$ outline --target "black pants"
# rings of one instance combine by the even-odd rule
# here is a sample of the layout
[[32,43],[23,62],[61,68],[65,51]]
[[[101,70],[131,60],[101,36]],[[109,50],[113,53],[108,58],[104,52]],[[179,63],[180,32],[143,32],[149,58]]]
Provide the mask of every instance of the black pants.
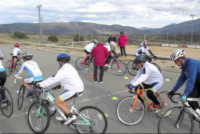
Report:
[[[6,81],[6,75],[5,70],[4,72],[0,72],[0,77],[1,75],[0,80],[0,86],[3,87]],[[0,99],[3,100],[5,99],[5,90],[1,89],[0,90],[1,98]]]
[[[200,89],[199,84],[196,83],[193,90],[192,91],[188,96],[187,98],[199,98],[200,96]],[[198,102],[199,101],[188,101],[189,105],[195,110],[198,108],[200,108]]]
[[103,80],[104,70],[104,66],[94,66],[94,81],[98,81],[97,78],[97,71],[99,67],[100,69],[99,82],[102,82]]
[[120,46],[121,56],[124,56],[122,55],[126,56],[125,46]]

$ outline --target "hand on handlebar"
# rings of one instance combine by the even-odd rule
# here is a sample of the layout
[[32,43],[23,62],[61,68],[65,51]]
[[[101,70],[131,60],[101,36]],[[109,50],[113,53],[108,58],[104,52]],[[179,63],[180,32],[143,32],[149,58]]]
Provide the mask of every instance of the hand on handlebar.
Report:
[[168,98],[171,98],[174,94],[175,92],[174,91],[170,91],[168,94]]

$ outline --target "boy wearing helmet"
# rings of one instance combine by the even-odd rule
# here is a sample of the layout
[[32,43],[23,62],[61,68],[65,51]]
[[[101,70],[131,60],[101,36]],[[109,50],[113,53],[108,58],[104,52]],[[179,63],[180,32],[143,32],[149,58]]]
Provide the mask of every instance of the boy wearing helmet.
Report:
[[[86,54],[86,58],[85,58],[87,61],[93,48],[98,44],[98,40],[96,39],[94,39],[92,43],[90,43],[84,47],[84,51]],[[90,58],[91,60],[91,57]]]
[[19,46],[19,43],[15,43],[14,46],[14,48],[12,54],[12,62],[13,64],[16,57],[17,61],[19,60],[19,55],[21,54],[21,50],[19,48],[20,44]]
[[134,62],[139,68],[137,74],[127,87],[130,91],[131,90],[135,87],[136,92],[138,88],[139,89],[149,89],[146,93],[147,97],[154,102],[155,106],[154,105],[155,109],[156,107],[155,112],[158,112],[161,107],[159,102],[154,94],[157,91],[161,88],[164,82],[163,80],[163,76],[162,75],[154,65],[148,62],[146,62],[146,55],[142,54],[135,58]]
[[24,69],[29,75],[29,77],[22,80],[21,81],[23,85],[24,85],[27,90],[28,88],[29,94],[28,92],[27,97],[32,96],[34,91],[34,90],[30,88],[29,84],[33,83],[34,82],[39,82],[43,80],[43,76],[41,71],[38,65],[35,61],[32,60],[33,56],[33,54],[25,52],[26,53],[23,53],[22,57],[24,61],[20,69],[16,75],[14,75],[15,78],[20,76],[20,75],[23,71]]
[[[200,95],[200,63],[198,60],[190,58],[186,58],[185,56],[185,52],[183,49],[179,49],[174,51],[173,51],[170,57],[172,61],[174,61],[182,70],[177,82],[173,88],[172,91],[169,92],[169,97],[172,97],[175,92],[186,82],[186,86],[184,92],[181,99],[185,101],[188,100],[189,105],[193,108],[200,118],[200,108],[198,102]],[[197,97],[197,101],[195,101],[196,99]],[[191,100],[194,99],[195,97],[195,100]]]
[[[72,121],[76,119],[76,116],[71,113],[67,105],[67,101],[77,95],[84,91],[84,86],[82,81],[78,73],[72,65],[68,63],[70,60],[70,55],[66,53],[61,53],[57,56],[57,60],[60,66],[60,68],[54,76],[50,77],[38,84],[38,86],[44,88],[54,84],[58,82],[61,84],[53,88],[55,89],[60,88],[64,89],[64,92],[59,95],[54,101],[57,106],[63,111],[68,119],[68,120],[64,122],[64,125],[66,125],[70,123]],[[60,121],[64,121],[65,120],[60,117],[56,117],[56,119]]]

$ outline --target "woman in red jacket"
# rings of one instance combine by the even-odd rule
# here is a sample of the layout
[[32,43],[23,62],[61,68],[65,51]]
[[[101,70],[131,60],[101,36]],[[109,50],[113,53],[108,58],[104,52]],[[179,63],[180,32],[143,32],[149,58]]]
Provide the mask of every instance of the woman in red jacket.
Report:
[[105,62],[105,58],[110,55],[110,54],[107,49],[107,48],[104,47],[103,43],[98,43],[96,47],[92,49],[94,50],[91,51],[91,54],[94,58],[94,81],[96,84],[98,80],[97,79],[97,70],[99,66],[100,69],[99,82],[100,84],[103,83],[104,68]]
[[118,46],[120,47],[121,55],[122,57],[124,55],[126,58],[125,44],[126,46],[127,39],[123,32],[120,32],[120,35],[118,39]]

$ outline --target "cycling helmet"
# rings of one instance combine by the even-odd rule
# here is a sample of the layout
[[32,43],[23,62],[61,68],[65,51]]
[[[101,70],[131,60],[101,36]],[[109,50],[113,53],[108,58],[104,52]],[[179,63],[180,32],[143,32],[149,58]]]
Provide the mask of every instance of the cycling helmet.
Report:
[[23,52],[22,58],[25,60],[31,60],[33,58],[33,54],[26,52],[24,54]]
[[94,43],[98,43],[98,40],[96,39],[93,40]]
[[134,59],[133,63],[134,61],[134,64],[138,64],[142,62],[146,62],[146,55],[142,54],[138,56]]
[[65,62],[65,63],[70,61],[70,55],[66,53],[60,53],[57,57],[57,61],[60,61]]
[[14,47],[18,47],[19,49],[19,43],[15,43],[14,46]]
[[178,59],[180,57],[184,57],[185,55],[185,51],[182,49],[176,49],[178,50],[174,50],[171,55],[170,58],[173,62],[174,61]]

